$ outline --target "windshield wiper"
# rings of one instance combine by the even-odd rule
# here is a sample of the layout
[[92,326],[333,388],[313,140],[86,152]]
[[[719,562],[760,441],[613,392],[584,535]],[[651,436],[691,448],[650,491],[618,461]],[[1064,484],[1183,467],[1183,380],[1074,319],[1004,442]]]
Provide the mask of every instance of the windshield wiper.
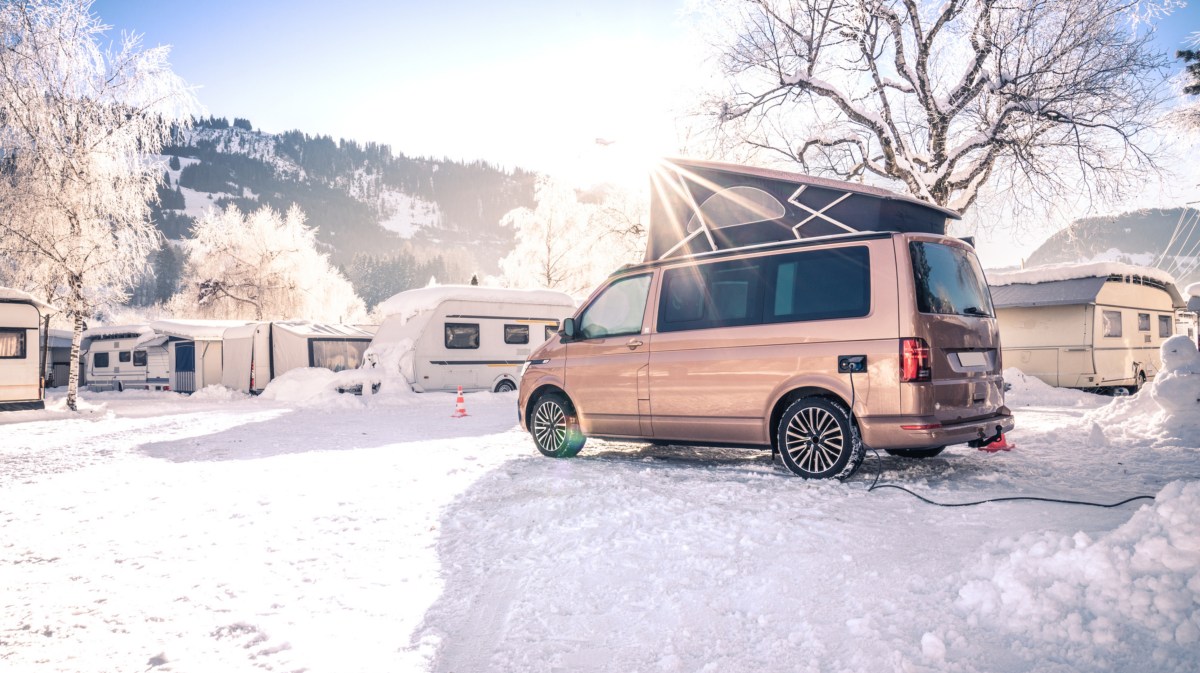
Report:
[[966,315],[978,316],[987,317],[993,317],[988,312],[984,311],[978,307],[972,306],[971,307],[967,307],[962,310],[962,313]]

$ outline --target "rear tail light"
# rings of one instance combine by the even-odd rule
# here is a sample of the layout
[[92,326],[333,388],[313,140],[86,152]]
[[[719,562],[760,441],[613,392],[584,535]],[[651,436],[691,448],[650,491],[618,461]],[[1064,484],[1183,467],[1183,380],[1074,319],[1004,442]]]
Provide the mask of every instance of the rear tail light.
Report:
[[931,382],[931,358],[930,349],[927,342],[921,338],[902,338],[900,344],[901,366],[900,382]]

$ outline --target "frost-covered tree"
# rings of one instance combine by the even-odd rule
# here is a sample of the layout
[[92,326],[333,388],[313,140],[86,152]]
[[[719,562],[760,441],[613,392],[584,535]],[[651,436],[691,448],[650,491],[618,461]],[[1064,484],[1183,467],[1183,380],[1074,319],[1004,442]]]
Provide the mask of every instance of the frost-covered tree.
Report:
[[0,250],[25,273],[54,288],[45,298],[53,300],[73,322],[74,329],[67,403],[74,410],[78,383],[78,352],[84,323],[99,305],[119,300],[158,240],[148,216],[162,168],[143,158],[158,151],[169,137],[173,119],[179,119],[195,105],[189,89],[168,67],[166,46],[142,50],[138,36],[125,36],[113,50],[100,48],[106,28],[90,11],[90,0],[12,0],[0,3],[0,174]]
[[711,101],[720,138],[764,150],[795,162],[802,170],[845,178],[896,181],[915,197],[965,213],[988,183],[1001,185],[1035,203],[1077,193],[1082,185],[1099,196],[1116,196],[1156,167],[1149,133],[1164,100],[1165,58],[1153,50],[1146,22],[1180,4],[1175,0],[733,0],[722,5],[718,51],[728,88]]
[[265,206],[248,215],[231,206],[222,211],[210,211],[195,223],[192,238],[183,242],[187,252],[183,288],[170,302],[174,313],[210,318],[260,320],[305,319],[328,322],[358,321],[365,317],[365,306],[347,280],[331,266],[328,257],[317,250],[314,229],[306,226],[304,213],[295,205],[283,216],[273,209]]
[[582,201],[575,189],[551,177],[541,176],[535,186],[535,208],[516,208],[502,218],[501,225],[514,227],[516,231],[516,246],[500,263],[504,283],[513,287],[554,289],[573,294],[585,293],[622,264],[638,261],[644,249],[644,203],[622,192],[611,191],[595,199]]

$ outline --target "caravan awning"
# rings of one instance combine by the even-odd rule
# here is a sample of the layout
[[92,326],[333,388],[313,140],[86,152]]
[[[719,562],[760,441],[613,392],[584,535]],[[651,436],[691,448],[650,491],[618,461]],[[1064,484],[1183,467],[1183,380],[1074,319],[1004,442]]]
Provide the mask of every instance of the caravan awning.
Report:
[[665,161],[653,172],[649,237],[645,261],[739,247],[858,232],[916,232],[945,234],[947,219],[960,219],[957,212],[876,187],[762,168],[695,160],[674,159]]

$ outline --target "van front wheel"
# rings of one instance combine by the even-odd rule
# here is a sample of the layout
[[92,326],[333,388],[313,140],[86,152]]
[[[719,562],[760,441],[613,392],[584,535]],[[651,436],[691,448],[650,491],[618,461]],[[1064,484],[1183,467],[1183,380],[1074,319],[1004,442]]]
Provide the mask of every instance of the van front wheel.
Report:
[[850,419],[849,411],[838,402],[822,397],[807,397],[795,401],[784,411],[778,427],[777,439],[781,457],[786,467],[795,474],[806,479],[847,478],[858,469],[866,452],[857,428]]
[[535,406],[531,417],[530,430],[539,452],[548,457],[572,457],[578,454],[586,440],[579,429],[578,420],[573,407],[563,396],[551,393],[541,398]]

